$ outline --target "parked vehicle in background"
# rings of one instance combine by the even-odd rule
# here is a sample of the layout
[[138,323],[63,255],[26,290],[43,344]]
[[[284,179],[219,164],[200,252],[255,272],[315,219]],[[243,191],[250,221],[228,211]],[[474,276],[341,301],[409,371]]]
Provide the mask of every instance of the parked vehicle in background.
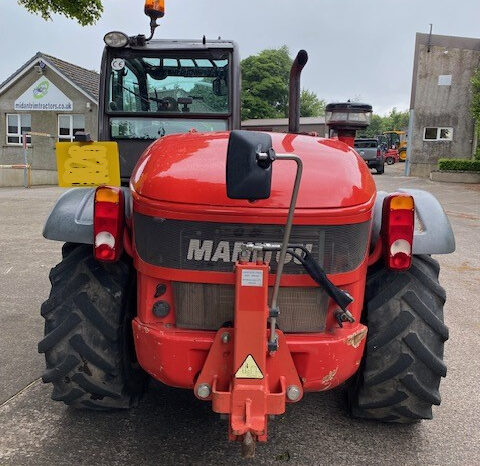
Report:
[[387,165],[392,165],[398,162],[399,162],[399,154],[398,150],[394,149],[388,149],[384,156],[385,158],[385,163],[387,163]]
[[394,149],[398,150],[399,154],[399,161],[406,161],[407,145],[407,135],[405,131],[392,130],[394,131],[387,131],[382,134],[387,138],[388,144],[388,149]]
[[367,164],[369,168],[375,168],[378,174],[384,174],[385,154],[385,150],[382,146],[378,139],[374,138],[356,138],[354,142],[354,148]]

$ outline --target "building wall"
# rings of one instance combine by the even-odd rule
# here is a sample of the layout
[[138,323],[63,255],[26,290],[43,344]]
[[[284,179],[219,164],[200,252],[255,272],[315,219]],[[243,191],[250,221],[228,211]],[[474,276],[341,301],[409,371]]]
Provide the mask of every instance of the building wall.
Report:
[[[259,125],[257,126],[249,124],[250,125],[241,127],[245,130],[256,131],[278,132],[281,133],[288,133],[288,125]],[[315,131],[320,137],[324,137],[326,129],[324,124],[300,124],[300,132],[310,133]]]
[[[69,112],[43,111],[32,111],[20,112],[14,110],[14,102],[32,85],[39,79],[40,75],[33,69],[29,71],[4,92],[0,97],[0,164],[14,164],[23,163],[24,158],[23,147],[7,145],[6,136],[6,114],[13,113],[26,113],[32,116],[31,131],[36,132],[48,133],[54,135],[55,139],[36,136],[32,136],[32,143],[28,150],[28,160],[34,170],[49,170],[56,171],[55,144],[58,139],[58,114],[85,114],[85,130],[91,134],[93,138],[97,138],[97,131],[98,108],[93,102],[53,71],[47,68],[43,75],[62,91],[73,103],[73,111]],[[91,110],[87,109],[87,102],[91,103]]]
[[[430,49],[428,53],[428,43],[429,39],[427,34],[417,34],[412,94],[413,123],[409,141],[410,174],[414,176],[429,176],[431,171],[437,169],[438,158],[470,158],[473,152],[474,130],[474,121],[470,113],[471,97],[471,87],[470,80],[475,68],[480,65],[480,40],[434,35],[430,38]],[[424,127],[453,127],[453,141],[424,141]],[[439,85],[439,75],[451,75],[451,85]]]

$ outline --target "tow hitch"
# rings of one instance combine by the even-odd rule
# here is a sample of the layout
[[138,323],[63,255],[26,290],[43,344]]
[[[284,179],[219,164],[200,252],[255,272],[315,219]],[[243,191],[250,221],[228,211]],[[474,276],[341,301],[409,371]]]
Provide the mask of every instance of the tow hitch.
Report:
[[218,331],[203,368],[197,380],[194,390],[199,399],[212,401],[213,412],[229,415],[229,440],[243,441],[242,452],[248,456],[253,454],[256,441],[265,442],[267,438],[267,420],[269,415],[278,415],[285,412],[285,403],[299,401],[303,394],[300,380],[282,331],[277,331],[278,349],[274,354],[268,351],[268,336],[267,320],[269,316],[268,297],[268,264],[259,262],[237,262],[235,270],[236,283],[235,306],[235,328],[223,328]]

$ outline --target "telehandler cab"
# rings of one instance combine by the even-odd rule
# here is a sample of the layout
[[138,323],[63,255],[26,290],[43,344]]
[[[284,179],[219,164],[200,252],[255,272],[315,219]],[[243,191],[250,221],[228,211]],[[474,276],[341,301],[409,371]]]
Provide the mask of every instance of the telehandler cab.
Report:
[[[438,282],[439,264],[430,255],[451,253],[456,245],[449,222],[439,202],[427,192],[405,188],[391,194],[378,192],[365,162],[339,137],[328,139],[299,134],[300,73],[309,56],[301,50],[291,70],[290,134],[240,132],[240,73],[237,46],[231,41],[164,41],[108,33],[101,67],[100,140],[118,142],[121,179],[130,185],[70,189],[58,201],[44,227],[45,238],[64,242],[62,262],[50,271],[51,294],[40,310],[45,320],[45,336],[38,346],[47,359],[43,380],[53,385],[52,398],[74,407],[101,410],[132,407],[139,399],[149,376],[170,386],[192,389],[198,399],[211,402],[213,411],[229,418],[229,439],[243,442],[245,456],[252,456],[256,441],[266,442],[268,417],[284,413],[286,403],[297,403],[309,392],[330,390],[349,380],[349,407],[354,416],[404,424],[432,417],[432,405],[440,405],[439,382],[447,374],[442,351],[449,332],[443,321],[444,290]],[[152,19],[152,37],[157,17],[163,16],[163,1],[146,0]],[[102,147],[102,143],[80,142],[80,147]]]

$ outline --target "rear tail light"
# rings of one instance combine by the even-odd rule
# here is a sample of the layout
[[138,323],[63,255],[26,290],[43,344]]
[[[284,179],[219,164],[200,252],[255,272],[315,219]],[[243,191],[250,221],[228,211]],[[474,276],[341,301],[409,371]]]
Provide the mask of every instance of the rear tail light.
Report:
[[414,231],[414,201],[413,197],[407,194],[399,193],[395,193],[386,197],[383,204],[382,233],[382,238],[384,247],[385,263],[391,270],[402,271],[410,269],[412,259],[412,251]]
[[377,148],[377,158],[381,158],[382,152],[380,148]]
[[94,220],[93,224],[94,230],[94,255],[97,260],[111,262],[118,260],[123,250],[124,210],[124,201],[123,194],[120,188],[103,186],[97,188],[95,195],[94,206]]

